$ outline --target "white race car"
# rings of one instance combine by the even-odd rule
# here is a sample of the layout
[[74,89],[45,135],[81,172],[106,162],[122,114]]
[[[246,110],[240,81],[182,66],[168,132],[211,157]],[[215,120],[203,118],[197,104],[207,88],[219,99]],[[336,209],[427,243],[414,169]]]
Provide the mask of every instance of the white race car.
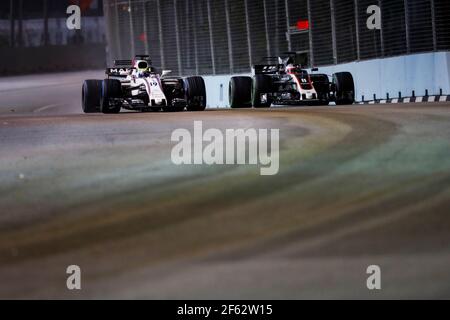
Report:
[[137,55],[134,60],[115,60],[115,67],[106,69],[107,80],[85,80],[82,89],[82,108],[85,113],[119,113],[121,108],[139,111],[182,111],[203,111],[206,107],[206,91],[204,79],[198,76],[184,77],[186,78],[170,76],[171,71],[165,70],[160,74],[152,65],[148,55]]

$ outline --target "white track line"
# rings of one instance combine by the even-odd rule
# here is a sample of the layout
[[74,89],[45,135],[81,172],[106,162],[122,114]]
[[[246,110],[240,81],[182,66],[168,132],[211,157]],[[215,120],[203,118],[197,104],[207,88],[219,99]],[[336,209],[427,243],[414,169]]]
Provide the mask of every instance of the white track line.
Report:
[[51,105],[47,105],[34,110],[33,112],[36,113],[38,113],[52,108],[60,106],[59,104],[49,104]]

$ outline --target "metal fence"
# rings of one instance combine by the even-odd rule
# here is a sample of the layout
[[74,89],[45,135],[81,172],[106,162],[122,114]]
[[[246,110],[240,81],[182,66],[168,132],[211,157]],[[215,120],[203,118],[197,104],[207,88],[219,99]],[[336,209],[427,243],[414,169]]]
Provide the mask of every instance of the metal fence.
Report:
[[[154,64],[181,74],[229,74],[249,71],[251,65],[260,62],[262,57],[279,55],[286,51],[294,51],[307,54],[309,65],[322,66],[367,59],[433,51],[450,50],[450,0],[445,0],[104,0],[104,7],[110,51],[110,59],[125,58],[142,53],[151,54]],[[381,10],[381,29],[368,29],[367,20],[371,15],[367,10],[370,5],[377,5]]]

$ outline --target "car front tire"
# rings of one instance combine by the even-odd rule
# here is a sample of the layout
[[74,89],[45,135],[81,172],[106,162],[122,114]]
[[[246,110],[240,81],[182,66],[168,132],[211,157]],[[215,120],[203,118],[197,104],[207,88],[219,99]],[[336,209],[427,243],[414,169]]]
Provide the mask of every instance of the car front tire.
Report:
[[[271,92],[272,80],[270,76],[258,74],[254,76],[252,83],[252,103],[253,107],[258,108],[267,108],[271,106],[272,102],[267,93]],[[262,103],[261,96],[262,94],[267,94],[267,101]]]
[[198,76],[193,76],[191,77],[187,77],[184,82],[185,86],[186,97],[187,105],[187,111],[205,111],[207,103],[206,96],[206,88],[205,83],[203,78]]
[[121,87],[121,83],[119,80],[111,79],[106,79],[102,81],[102,85],[100,107],[100,111],[105,114],[115,114],[120,112],[121,108],[121,104],[115,104],[111,105],[111,100],[115,98],[121,98],[122,92]]
[[336,89],[335,93],[336,99],[336,105],[352,105],[355,101],[355,89],[353,75],[349,72],[341,72],[333,74],[333,82]]

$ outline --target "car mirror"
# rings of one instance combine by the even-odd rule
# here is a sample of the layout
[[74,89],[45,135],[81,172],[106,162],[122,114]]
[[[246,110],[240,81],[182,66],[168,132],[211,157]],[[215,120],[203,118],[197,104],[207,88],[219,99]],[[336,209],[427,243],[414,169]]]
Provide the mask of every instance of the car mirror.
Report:
[[173,71],[171,70],[163,70],[162,73],[162,75],[160,76],[164,77],[164,76],[169,74]]

